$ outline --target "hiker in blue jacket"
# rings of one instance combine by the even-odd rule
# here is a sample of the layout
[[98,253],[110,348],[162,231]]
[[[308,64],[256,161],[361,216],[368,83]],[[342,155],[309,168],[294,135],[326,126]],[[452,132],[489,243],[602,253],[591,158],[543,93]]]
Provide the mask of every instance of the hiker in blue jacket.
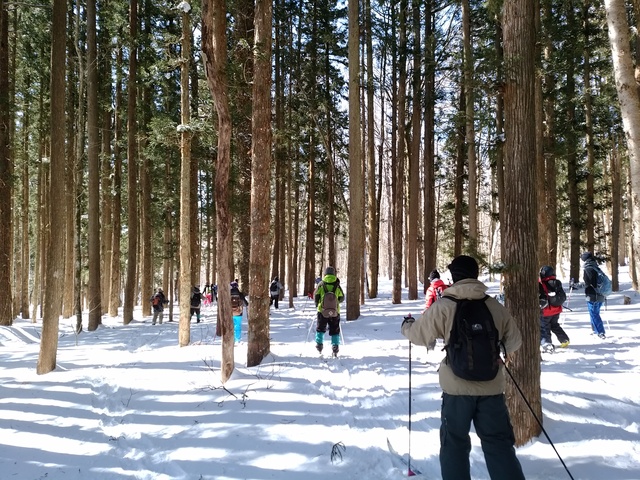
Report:
[[[323,279],[318,284],[315,291],[315,302],[317,310],[316,349],[322,353],[324,341],[324,336],[329,326],[329,334],[331,337],[332,351],[335,356],[339,352],[340,330],[339,303],[343,302],[344,298],[344,293],[340,286],[340,282],[335,273],[334,267],[328,266],[325,270]],[[325,297],[328,292],[333,293],[327,298],[335,296],[335,305],[331,305],[325,304]]]

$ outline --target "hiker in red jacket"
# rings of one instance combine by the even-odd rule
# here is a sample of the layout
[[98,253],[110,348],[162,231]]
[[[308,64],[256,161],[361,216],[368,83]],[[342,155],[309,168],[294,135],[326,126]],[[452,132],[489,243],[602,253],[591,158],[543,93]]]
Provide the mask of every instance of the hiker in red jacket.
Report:
[[431,271],[429,277],[430,285],[426,293],[426,299],[425,310],[429,308],[437,299],[441,297],[443,292],[448,286],[440,279],[440,275],[437,269]]

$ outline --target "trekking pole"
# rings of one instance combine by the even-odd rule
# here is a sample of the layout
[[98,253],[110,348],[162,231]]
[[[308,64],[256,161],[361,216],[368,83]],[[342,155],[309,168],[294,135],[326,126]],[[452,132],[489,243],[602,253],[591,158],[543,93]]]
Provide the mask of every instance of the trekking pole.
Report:
[[572,480],[575,480],[556,448],[548,434],[544,428],[542,423],[538,417],[535,413],[532,407],[518,384],[515,380],[511,372],[508,368],[503,360],[502,362],[505,369],[522,398],[532,414],[534,418],[539,425],[542,431],[552,447],[566,471],[569,476]]
[[[409,397],[408,420],[408,428],[409,432],[408,447],[408,462],[407,467],[408,469],[407,476],[415,476],[416,474],[412,471],[411,466],[411,450],[412,410],[412,381],[411,383],[412,376],[412,356],[411,349],[412,347],[410,339],[409,342]],[[411,317],[410,313],[407,317]]]
[[312,328],[314,324],[317,319],[315,318],[311,318],[310,321],[309,327],[306,339],[305,343],[309,341],[309,336]]

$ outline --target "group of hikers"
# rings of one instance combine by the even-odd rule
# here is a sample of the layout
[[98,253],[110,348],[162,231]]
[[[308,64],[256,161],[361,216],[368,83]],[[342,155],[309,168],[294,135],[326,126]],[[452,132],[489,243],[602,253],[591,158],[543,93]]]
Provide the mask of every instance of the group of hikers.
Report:
[[[522,336],[517,324],[505,306],[497,299],[487,295],[488,286],[478,280],[479,264],[472,256],[459,255],[447,266],[453,283],[445,284],[436,268],[429,275],[430,284],[425,294],[425,309],[419,318],[404,317],[400,332],[413,343],[433,350],[438,339],[443,340],[445,355],[438,370],[442,397],[439,458],[443,480],[470,480],[470,429],[472,421],[480,441],[491,480],[524,480],[524,475],[514,447],[514,434],[505,399],[505,365],[522,344]],[[542,352],[553,352],[552,332],[563,349],[570,345],[569,337],[558,321],[568,298],[552,266],[544,265],[539,270],[538,289],[540,308],[540,346]],[[338,355],[340,342],[340,305],[345,297],[334,267],[327,266],[322,278],[317,279],[313,296],[316,307],[316,348],[321,354],[328,329],[333,356]],[[599,310],[611,290],[611,282],[598,265],[596,257],[589,251],[581,255],[585,293],[593,334],[605,340],[606,336]],[[230,283],[235,341],[240,341],[243,308],[249,304],[238,286],[238,281]],[[162,322],[162,308],[168,303],[160,287],[151,299],[154,309],[153,324]],[[276,275],[269,284],[270,305],[277,307],[283,287]],[[192,291],[191,315],[200,323],[200,290],[195,285]]]

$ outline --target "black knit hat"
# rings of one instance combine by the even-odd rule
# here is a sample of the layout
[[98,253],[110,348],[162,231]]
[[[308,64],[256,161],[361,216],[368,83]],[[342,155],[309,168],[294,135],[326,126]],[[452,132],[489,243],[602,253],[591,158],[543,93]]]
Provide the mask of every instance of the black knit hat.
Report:
[[324,274],[327,275],[335,275],[335,271],[334,267],[330,266],[326,267]]
[[546,278],[551,276],[555,276],[555,270],[550,266],[546,265],[542,267],[541,268],[539,273],[540,277],[541,278]]
[[429,281],[433,281],[435,279],[440,279],[440,275],[437,269],[435,269],[431,271],[429,275]]
[[587,251],[582,254],[580,258],[582,259],[580,260],[586,261],[592,259],[594,259],[594,257],[592,253]]
[[476,279],[478,278],[479,268],[477,261],[472,257],[465,255],[462,255],[455,257],[448,267],[454,283],[460,280],[469,278]]

